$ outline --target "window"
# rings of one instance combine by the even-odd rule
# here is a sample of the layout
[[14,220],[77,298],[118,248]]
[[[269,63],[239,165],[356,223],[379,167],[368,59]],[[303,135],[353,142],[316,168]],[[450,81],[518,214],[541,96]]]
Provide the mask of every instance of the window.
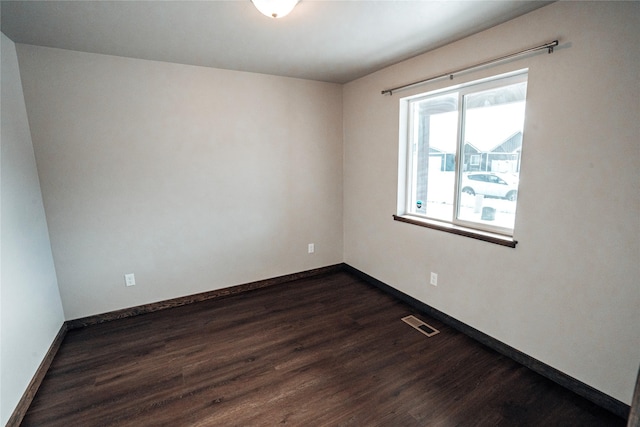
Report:
[[512,241],[516,215],[523,135],[527,81],[527,70],[407,98],[401,100],[401,122],[400,161],[400,184],[398,214],[406,219],[415,219],[423,225],[462,230],[473,237],[491,235]]

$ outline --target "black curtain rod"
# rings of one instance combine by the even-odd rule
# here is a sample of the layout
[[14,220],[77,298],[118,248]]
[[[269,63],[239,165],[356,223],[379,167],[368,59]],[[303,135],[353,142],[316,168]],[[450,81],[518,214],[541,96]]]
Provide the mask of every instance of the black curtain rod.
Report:
[[391,95],[397,91],[406,89],[423,84],[428,82],[446,77],[453,79],[454,74],[456,74],[478,68],[506,60],[512,58],[545,49],[547,49],[549,54],[553,52],[555,46],[559,44],[558,39],[545,44],[527,49],[490,60],[470,66],[445,73],[418,81],[393,88],[380,91],[383,96],[387,94]]

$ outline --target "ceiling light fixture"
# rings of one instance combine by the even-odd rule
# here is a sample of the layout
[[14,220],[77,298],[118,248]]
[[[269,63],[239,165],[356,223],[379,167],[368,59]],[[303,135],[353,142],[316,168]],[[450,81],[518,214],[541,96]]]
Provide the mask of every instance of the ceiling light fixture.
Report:
[[251,0],[254,5],[260,12],[266,16],[273,18],[281,18],[285,16],[291,12],[299,0]]

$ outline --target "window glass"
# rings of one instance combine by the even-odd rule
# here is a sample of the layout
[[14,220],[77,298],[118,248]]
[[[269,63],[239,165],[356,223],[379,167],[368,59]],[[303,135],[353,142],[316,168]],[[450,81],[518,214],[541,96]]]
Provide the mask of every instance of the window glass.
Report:
[[[525,107],[526,82],[520,82],[515,84],[465,95],[463,99],[463,148],[464,158],[462,162],[457,219],[466,222],[470,222],[505,229],[512,230],[515,224]],[[481,161],[474,160],[473,156],[479,156]]]
[[458,123],[458,97],[455,93],[424,100],[413,104],[413,142],[414,160],[413,199],[414,212],[438,219],[450,219],[453,214],[453,203],[455,187],[455,170],[456,146]]

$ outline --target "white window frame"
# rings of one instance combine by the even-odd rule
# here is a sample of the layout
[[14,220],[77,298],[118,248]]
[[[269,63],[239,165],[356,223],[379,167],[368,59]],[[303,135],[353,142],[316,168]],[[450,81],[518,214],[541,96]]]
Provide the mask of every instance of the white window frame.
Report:
[[[513,237],[514,229],[506,228],[458,219],[459,197],[459,185],[462,180],[461,160],[464,148],[464,141],[461,137],[464,127],[464,120],[462,98],[467,94],[510,85],[528,80],[528,68],[508,73],[415,95],[400,99],[400,121],[397,214],[394,218],[401,221],[433,228],[508,246],[515,247],[516,242]],[[411,117],[412,105],[425,99],[446,94],[452,92],[459,92],[459,101],[458,110],[459,114],[457,130],[455,165],[455,185],[453,197],[454,201],[453,216],[450,221],[428,217],[413,212],[413,193],[412,188],[417,172],[417,157],[412,154],[415,145],[412,139],[413,132],[411,128],[414,124]]]

